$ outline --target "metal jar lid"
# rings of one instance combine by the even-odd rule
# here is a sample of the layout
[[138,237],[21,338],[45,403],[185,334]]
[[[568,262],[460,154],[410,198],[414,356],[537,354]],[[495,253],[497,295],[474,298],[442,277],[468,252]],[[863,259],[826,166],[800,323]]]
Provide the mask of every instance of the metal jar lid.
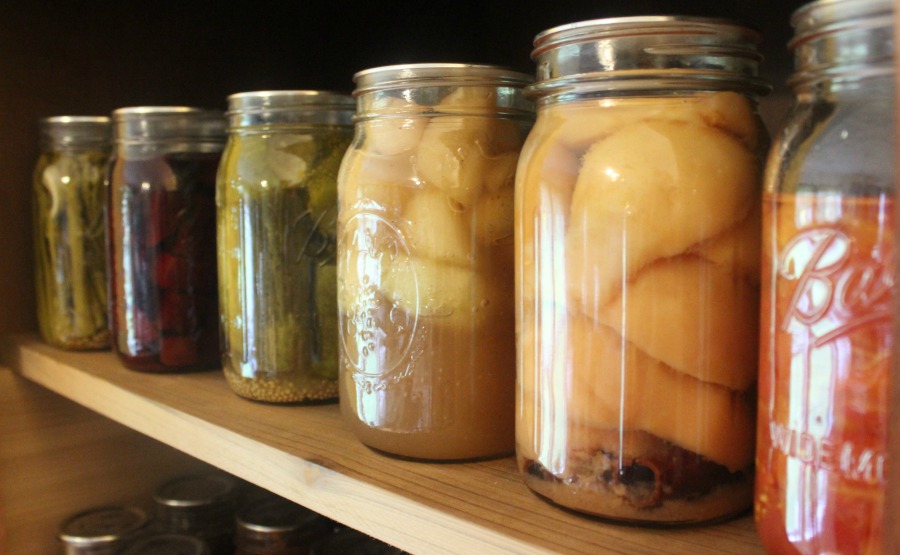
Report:
[[230,129],[234,129],[253,126],[309,124],[351,126],[356,103],[349,95],[328,91],[302,90],[283,90],[281,91],[261,91],[237,93],[228,96],[228,115]]
[[559,26],[539,33],[535,38],[532,58],[537,64],[536,72],[537,82],[527,91],[534,97],[567,92],[578,86],[580,90],[610,91],[637,90],[651,88],[670,88],[725,90],[735,89],[764,94],[771,88],[758,76],[762,57],[757,48],[760,38],[759,33],[752,29],[724,19],[677,16],[637,16],[593,20]]
[[794,28],[794,35],[788,46],[794,52],[795,72],[789,82],[794,86],[815,82],[824,78],[830,79],[855,78],[873,75],[884,75],[892,73],[894,65],[893,16],[893,0],[819,0],[802,6],[792,14],[791,24]]
[[154,495],[154,501],[161,506],[175,508],[196,508],[233,503],[237,492],[237,481],[229,476],[214,474],[200,474],[194,475],[181,476],[164,483],[157,489]]
[[117,142],[126,144],[134,143],[173,142],[224,145],[226,137],[226,119],[221,112],[190,107],[176,106],[142,106],[120,108],[112,112],[114,124],[114,137]]
[[103,148],[110,144],[112,135],[110,118],[101,116],[52,116],[39,120],[40,142],[43,147],[48,148],[91,147]]
[[276,543],[280,545],[291,546],[301,545],[330,531],[332,524],[331,520],[315,512],[281,497],[266,496],[248,503],[240,509],[236,517],[236,544],[245,543],[267,545]]
[[68,547],[72,548],[74,554],[90,548],[95,549],[103,547],[111,548],[118,546],[123,539],[143,528],[149,521],[147,514],[139,508],[126,506],[105,506],[90,509],[79,513],[65,520],[60,528],[59,539]]
[[[407,98],[411,96],[404,92],[411,89],[463,87],[494,87],[497,91],[495,103],[491,109],[492,113],[501,116],[524,116],[530,119],[533,115],[533,104],[524,97],[524,88],[534,80],[530,75],[518,72],[499,66],[479,64],[439,63],[421,63],[376,67],[357,72],[353,78],[356,85],[353,96],[358,98],[357,118],[363,118],[369,107],[363,100],[369,93],[382,92],[392,92]],[[409,115],[421,115],[422,111],[415,107]]]

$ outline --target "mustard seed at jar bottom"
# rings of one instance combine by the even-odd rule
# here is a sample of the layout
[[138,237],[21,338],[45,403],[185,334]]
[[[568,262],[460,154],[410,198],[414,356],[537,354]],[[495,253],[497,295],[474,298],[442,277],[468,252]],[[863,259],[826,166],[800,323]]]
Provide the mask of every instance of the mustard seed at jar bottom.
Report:
[[756,110],[755,96],[766,88],[756,78],[755,32],[725,22],[694,18],[640,17],[579,22],[540,33],[534,43],[539,80],[528,91],[537,100],[538,119],[524,146],[516,178],[516,274],[518,352],[517,461],[528,487],[559,505],[600,516],[638,522],[681,523],[713,520],[747,510],[752,501],[759,283],[760,173],[767,140]]
[[338,270],[341,352],[341,406],[343,417],[364,444],[390,454],[427,459],[467,459],[511,453],[513,446],[513,399],[515,375],[512,238],[513,177],[520,147],[533,118],[531,107],[521,94],[530,77],[493,67],[446,64],[423,64],[372,69],[356,74],[358,108],[355,138],[342,163],[339,179]]

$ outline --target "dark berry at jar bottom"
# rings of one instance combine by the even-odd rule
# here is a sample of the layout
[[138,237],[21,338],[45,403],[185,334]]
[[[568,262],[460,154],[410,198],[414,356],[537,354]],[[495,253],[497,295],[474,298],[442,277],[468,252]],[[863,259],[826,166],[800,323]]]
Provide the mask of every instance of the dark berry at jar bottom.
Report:
[[215,179],[220,152],[185,152],[166,154],[144,159],[116,159],[111,170],[109,223],[110,227],[111,305],[115,349],[126,366],[132,369],[153,372],[173,372],[216,368],[220,366],[215,229]]

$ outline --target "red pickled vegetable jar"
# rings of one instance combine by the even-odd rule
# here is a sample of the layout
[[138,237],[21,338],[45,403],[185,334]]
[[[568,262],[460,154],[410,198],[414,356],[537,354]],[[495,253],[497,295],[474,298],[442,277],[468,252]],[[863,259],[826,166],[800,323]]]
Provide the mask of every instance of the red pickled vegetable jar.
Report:
[[223,113],[184,107],[130,107],[113,111],[116,150],[110,167],[108,201],[110,304],[113,347],[127,368],[151,372],[171,372],[217,368],[220,364],[216,257],[215,182],[218,165],[225,141],[226,120]]
[[887,455],[888,384],[892,353],[894,261],[894,83],[892,2],[888,0],[823,0],[801,7],[793,16],[796,69],[790,82],[798,100],[768,160],[763,201],[762,302],[755,518],[766,551],[779,554],[882,554]]

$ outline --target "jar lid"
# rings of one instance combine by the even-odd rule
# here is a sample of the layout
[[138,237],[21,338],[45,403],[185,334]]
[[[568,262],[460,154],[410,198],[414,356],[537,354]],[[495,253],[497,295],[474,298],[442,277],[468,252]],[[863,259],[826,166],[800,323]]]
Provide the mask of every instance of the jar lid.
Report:
[[224,144],[226,124],[226,119],[221,112],[191,107],[177,106],[141,106],[120,108],[112,112],[116,142],[150,142],[157,141],[214,142]]
[[39,124],[41,144],[45,146],[65,147],[80,146],[91,146],[102,147],[108,145],[111,141],[111,119],[103,116],[53,116],[40,119]]
[[278,91],[261,91],[236,93],[227,97],[229,125],[231,129],[253,126],[287,124],[352,125],[352,119],[355,109],[355,101],[349,95],[328,91],[304,90],[282,90]]
[[332,532],[333,521],[311,510],[283,498],[268,495],[262,498],[249,502],[236,515],[236,545],[261,548],[278,545],[288,547],[304,546],[317,539]]
[[154,501],[159,505],[167,507],[190,508],[203,507],[232,502],[236,494],[237,481],[229,476],[212,474],[203,474],[178,477],[163,484],[159,487],[154,495]]
[[535,37],[532,58],[537,64],[537,82],[527,90],[529,95],[537,97],[569,91],[576,84],[581,90],[636,90],[651,87],[725,90],[736,89],[760,94],[770,91],[769,85],[758,76],[762,57],[757,48],[761,36],[755,30],[725,19],[681,16],[635,16],[592,20],[559,26],[543,31]]
[[842,74],[855,77],[873,74],[885,74],[893,71],[894,46],[893,39],[893,0],[819,0],[802,6],[792,14],[791,24],[794,28],[794,35],[788,45],[794,52],[796,71],[789,81],[793,86],[822,78],[831,78]]
[[112,544],[121,540],[146,525],[149,519],[145,512],[138,508],[125,506],[105,506],[90,509],[79,513],[64,521],[60,529],[59,536],[60,540],[69,545],[84,547]]
[[383,90],[424,86],[463,86],[467,85],[523,88],[534,80],[530,75],[518,72],[499,66],[479,64],[444,63],[421,63],[415,64],[394,65],[372,68],[357,72],[352,79],[357,85],[352,95],[357,96],[376,90]]
[[161,554],[172,555],[209,555],[211,551],[207,543],[200,538],[184,534],[170,533],[161,533],[139,537],[130,542],[119,551],[117,555],[157,555]]

